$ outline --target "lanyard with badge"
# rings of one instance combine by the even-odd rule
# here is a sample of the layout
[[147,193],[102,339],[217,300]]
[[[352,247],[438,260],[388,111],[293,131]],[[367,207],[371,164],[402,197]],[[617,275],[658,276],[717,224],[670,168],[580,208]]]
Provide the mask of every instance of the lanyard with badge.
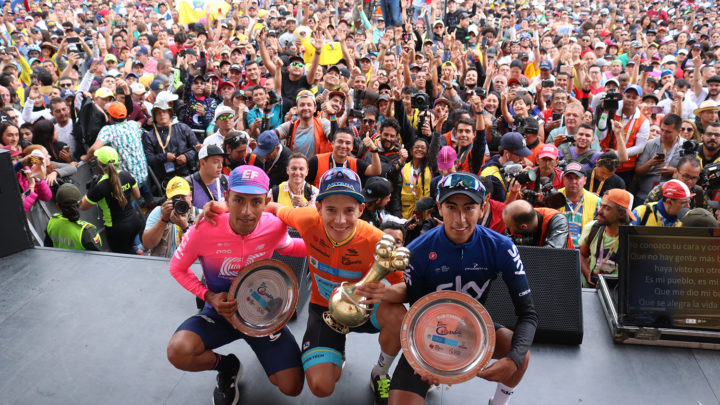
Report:
[[[171,140],[172,134],[172,125],[171,123],[168,130],[168,134],[164,146],[159,133],[156,125],[153,125],[156,136],[158,143],[161,148],[163,152],[167,156],[166,152],[165,152]],[[165,161],[164,166],[166,173],[175,172],[175,166],[174,162],[169,162]]]

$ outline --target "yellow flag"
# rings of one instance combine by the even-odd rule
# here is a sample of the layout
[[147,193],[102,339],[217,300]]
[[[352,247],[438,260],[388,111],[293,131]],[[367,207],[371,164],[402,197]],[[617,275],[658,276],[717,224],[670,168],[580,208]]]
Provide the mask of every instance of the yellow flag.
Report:
[[[341,46],[339,42],[331,42],[323,45],[320,57],[319,64],[325,66],[336,64],[343,58]],[[312,61],[315,54],[315,48],[312,44],[310,37],[301,38],[301,43],[305,51],[302,58],[305,60],[305,64],[310,64]]]

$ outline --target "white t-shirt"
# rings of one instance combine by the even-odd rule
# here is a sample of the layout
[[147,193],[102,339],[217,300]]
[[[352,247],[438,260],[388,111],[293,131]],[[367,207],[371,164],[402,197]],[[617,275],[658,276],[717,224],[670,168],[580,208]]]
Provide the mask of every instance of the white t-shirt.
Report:
[[71,120],[69,120],[65,127],[61,127],[57,122],[55,126],[58,136],[58,141],[63,142],[69,146],[71,154],[75,154],[76,150],[76,143],[72,133],[73,131],[73,125]]

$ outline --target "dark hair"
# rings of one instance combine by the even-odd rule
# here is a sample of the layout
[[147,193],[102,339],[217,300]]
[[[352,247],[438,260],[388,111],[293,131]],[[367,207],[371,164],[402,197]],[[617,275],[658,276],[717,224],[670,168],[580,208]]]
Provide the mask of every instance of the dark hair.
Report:
[[416,87],[412,86],[408,86],[403,88],[401,93],[404,94],[411,94],[411,95],[416,93],[419,91]]
[[396,130],[397,134],[400,135],[401,131],[401,127],[397,119],[393,118],[385,118],[381,124],[380,127],[380,132],[382,132],[384,128],[389,127],[390,127]]
[[680,129],[682,125],[682,119],[679,115],[671,113],[666,115],[665,116],[662,121],[662,124],[669,126],[671,126],[676,130],[680,130]]
[[710,123],[709,123],[705,129],[707,130],[708,128],[713,127],[713,128],[720,127],[720,122],[714,121]]
[[690,86],[690,82],[685,79],[681,79],[683,78],[675,80],[674,85],[681,88],[689,88]]
[[701,163],[699,159],[694,155],[686,155],[681,158],[680,159],[677,165],[677,167],[678,171],[679,171],[681,167],[689,163],[692,167],[697,168],[701,167]]
[[[472,114],[466,109],[460,108],[456,108],[458,109],[452,109],[449,114],[449,121],[453,123],[453,127],[456,127],[458,121],[466,114],[472,116]],[[474,124],[473,122],[473,126],[474,128]],[[500,100],[500,98],[497,99]],[[497,109],[500,110],[500,108]]]
[[475,124],[473,120],[468,118],[460,118],[462,119],[458,119],[454,124],[454,128],[457,129],[460,124],[464,124],[469,125],[473,128],[474,131],[475,127]]
[[333,141],[337,140],[337,135],[342,134],[346,134],[350,135],[351,139],[355,140],[355,136],[353,132],[350,128],[345,127],[337,129]]
[[61,215],[70,221],[76,223],[80,219],[79,204],[76,202],[65,205],[57,204],[61,211]]
[[594,131],[594,126],[591,124],[586,123],[582,123],[578,128],[588,129],[592,131]]
[[402,232],[403,240],[404,241],[406,237],[406,228],[401,224],[396,222],[390,221],[385,221],[380,224],[379,228],[382,232],[388,229],[393,230],[399,230]]
[[104,173],[108,175],[112,191],[112,195],[118,202],[118,203],[123,210],[128,203],[128,201],[123,192],[122,187],[122,183],[120,179],[119,174],[113,162],[109,162],[106,166],[99,162],[98,163]]
[[45,119],[40,119],[34,123],[32,127],[32,143],[43,146],[50,153],[54,160],[58,160],[55,153],[54,142],[55,129],[52,121]]
[[[19,133],[19,129],[18,126],[13,123],[9,121],[4,121],[0,123],[0,144],[2,144],[2,136],[7,129],[8,128],[12,126],[13,127],[17,128]],[[22,145],[22,142],[19,142],[20,145]]]
[[52,107],[53,105],[63,103],[61,104],[66,104],[65,100],[59,97],[55,97],[51,99],[50,98],[49,104],[52,110]]
[[379,111],[376,106],[368,105],[366,106],[365,106],[363,110],[365,115],[369,115],[368,114],[372,115],[377,118],[379,117]]

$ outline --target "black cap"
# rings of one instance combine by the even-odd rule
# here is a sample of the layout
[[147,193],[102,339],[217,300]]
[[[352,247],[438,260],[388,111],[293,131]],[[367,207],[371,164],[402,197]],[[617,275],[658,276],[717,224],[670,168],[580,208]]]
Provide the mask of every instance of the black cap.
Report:
[[486,190],[477,176],[471,173],[460,172],[456,172],[443,177],[438,183],[438,188],[437,201],[442,204],[446,200],[452,196],[458,194],[462,194],[467,196],[477,204],[483,204]]
[[386,197],[392,193],[392,186],[391,182],[387,179],[382,177],[374,176],[367,179],[366,184],[363,190],[363,194],[365,198],[365,202],[372,202]]
[[304,58],[298,55],[293,55],[289,57],[289,63],[291,63],[294,61],[298,61],[304,63]]

